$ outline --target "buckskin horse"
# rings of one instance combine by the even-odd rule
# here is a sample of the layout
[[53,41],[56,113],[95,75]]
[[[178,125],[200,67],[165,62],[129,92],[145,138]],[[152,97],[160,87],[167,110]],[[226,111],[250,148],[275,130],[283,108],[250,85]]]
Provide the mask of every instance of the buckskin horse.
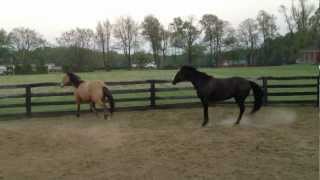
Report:
[[205,73],[199,71],[191,66],[182,66],[176,75],[172,83],[175,84],[186,81],[192,83],[203,106],[204,120],[202,124],[203,127],[206,126],[209,120],[208,111],[208,107],[210,102],[214,102],[221,101],[229,99],[234,98],[240,109],[240,113],[235,124],[236,126],[240,123],[242,116],[245,110],[245,105],[244,103],[249,94],[251,89],[253,90],[254,98],[254,105],[251,114],[257,112],[261,107],[263,102],[263,98],[264,94],[262,89],[259,85],[252,81],[250,81],[240,77],[235,77],[223,79],[219,79],[208,75]]
[[[71,85],[75,88],[74,93],[75,99],[77,106],[77,117],[81,116],[80,115],[80,105],[83,101],[84,102],[90,103],[90,108],[91,112],[94,111],[97,113],[96,104],[102,106],[104,109],[104,119],[105,119],[109,118],[108,117],[107,111],[108,109],[111,116],[114,110],[114,100],[112,95],[110,91],[104,82],[99,80],[89,81],[87,81],[81,80],[81,78],[75,74],[70,72],[67,72],[63,78],[61,85],[61,87],[68,86],[66,85]],[[107,100],[109,103],[109,109],[106,104]]]

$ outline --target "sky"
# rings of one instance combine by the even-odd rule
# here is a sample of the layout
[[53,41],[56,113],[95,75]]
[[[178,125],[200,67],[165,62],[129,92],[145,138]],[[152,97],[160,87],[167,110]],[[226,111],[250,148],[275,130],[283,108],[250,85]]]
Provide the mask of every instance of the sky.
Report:
[[[48,40],[52,42],[64,32],[76,27],[85,28],[95,28],[98,21],[104,20],[107,18],[112,22],[118,17],[124,15],[128,15],[141,22],[146,15],[152,14],[159,18],[160,22],[166,25],[170,23],[174,17],[181,16],[183,17],[194,16],[199,20],[203,14],[209,13],[214,14],[224,20],[228,21],[236,28],[241,21],[250,18],[255,18],[260,10],[264,10],[277,16],[277,22],[280,27],[280,32],[285,32],[286,30],[283,19],[279,13],[279,6],[283,4],[290,6],[292,0],[160,0],[156,1],[150,0],[1,0],[0,7],[0,29],[2,28],[9,31],[15,27],[28,27],[35,30],[44,36]],[[314,4],[318,4],[318,0],[308,0]]]

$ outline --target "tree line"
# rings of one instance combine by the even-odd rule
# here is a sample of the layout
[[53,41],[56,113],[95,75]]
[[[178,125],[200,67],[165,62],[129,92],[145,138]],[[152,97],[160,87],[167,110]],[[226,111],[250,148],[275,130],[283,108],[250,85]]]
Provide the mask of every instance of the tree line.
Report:
[[138,22],[129,16],[121,16],[111,23],[108,19],[97,23],[96,29],[82,28],[76,28],[62,33],[53,44],[49,42],[38,32],[29,28],[23,27],[14,28],[11,32],[7,32],[3,29],[0,30],[0,64],[13,64],[31,68],[29,64],[36,64],[40,68],[47,63],[53,63],[75,71],[88,71],[99,68],[107,70],[114,68],[130,68],[134,66],[142,66],[149,62],[154,62],[158,68],[174,67],[184,64],[190,64],[198,66],[218,66],[227,60],[237,63],[237,61],[245,61],[247,65],[276,65],[294,63],[299,56],[299,52],[305,48],[320,48],[320,10],[308,0],[292,0],[292,5],[288,7],[283,5],[278,8],[284,18],[288,31],[283,35],[279,34],[279,28],[276,22],[276,16],[264,10],[259,11],[256,18],[247,18],[236,29],[227,21],[213,14],[204,14],[198,21],[195,16],[184,17],[175,17],[168,26],[163,25],[158,18],[152,15],[147,15],[142,22]]

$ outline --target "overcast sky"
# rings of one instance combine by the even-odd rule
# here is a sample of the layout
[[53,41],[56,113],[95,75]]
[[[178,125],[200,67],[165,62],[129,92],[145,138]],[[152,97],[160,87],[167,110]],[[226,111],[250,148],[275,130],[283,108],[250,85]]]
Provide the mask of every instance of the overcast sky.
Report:
[[[39,32],[46,38],[52,42],[57,37],[64,31],[77,27],[86,28],[95,28],[97,21],[108,18],[112,21],[122,15],[129,15],[140,22],[142,21],[145,15],[152,14],[158,17],[162,23],[167,24],[171,22],[174,17],[183,16],[195,15],[199,20],[204,13],[211,13],[217,15],[222,19],[227,20],[235,27],[242,21],[248,18],[255,18],[259,10],[264,9],[270,13],[274,14],[278,17],[277,21],[281,28],[282,33],[285,29],[284,23],[278,11],[281,4],[287,5],[291,5],[291,0],[155,0],[66,0],[2,0],[0,10],[0,27],[8,31],[15,27],[26,26]],[[316,4],[317,0],[309,0]]]

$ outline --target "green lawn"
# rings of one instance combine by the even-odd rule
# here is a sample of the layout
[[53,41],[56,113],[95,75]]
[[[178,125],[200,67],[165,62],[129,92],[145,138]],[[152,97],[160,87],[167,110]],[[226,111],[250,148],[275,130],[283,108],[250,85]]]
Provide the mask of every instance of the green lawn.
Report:
[[[312,65],[289,65],[287,66],[261,67],[229,68],[204,68],[199,70],[206,72],[212,76],[221,77],[239,76],[251,78],[266,76],[316,76],[318,72],[316,67]],[[177,70],[133,70],[129,71],[125,70],[114,70],[109,72],[105,72],[101,71],[88,73],[78,73],[82,78],[90,80],[97,79],[108,81],[120,81],[143,80],[153,79],[172,80]],[[63,75],[62,73],[52,73],[54,74],[34,75],[0,76],[0,84],[21,84],[28,83],[51,82],[60,82]],[[64,110],[75,110],[74,105],[69,105],[67,106],[55,106],[33,107],[33,112]],[[31,92],[36,93],[42,92],[44,93],[53,92],[67,92],[73,89],[69,87],[61,89],[60,87],[43,87],[41,88],[33,88]],[[186,96],[195,95],[195,91],[178,91],[176,92],[157,92],[157,97],[180,96]],[[50,102],[67,100],[72,101],[73,97],[43,97],[41,98],[32,98],[32,102]],[[271,97],[270,100],[315,100],[316,96],[312,95],[312,96],[277,97]],[[290,89],[273,89],[268,92],[285,92],[308,91],[316,91],[316,88],[308,88]],[[0,99],[0,105],[11,104],[24,104],[24,98],[18,98],[16,99]],[[115,95],[115,99],[126,98],[149,97],[149,93],[135,93],[137,94]],[[269,83],[274,84],[278,83],[285,84],[299,83],[308,84],[315,84],[314,80],[302,80],[297,81],[270,81]],[[14,94],[23,94],[25,90],[23,89],[11,89],[9,90],[0,90],[0,96]],[[118,89],[149,88],[149,85],[132,85],[128,86],[112,86],[111,90]],[[158,100],[156,104],[183,102],[198,102],[198,98],[191,100]],[[6,113],[11,113],[24,112],[25,108],[12,108],[10,109],[0,109],[0,115]],[[145,102],[137,101],[138,102],[122,103],[117,103],[117,106],[148,105],[149,102]],[[171,84],[162,84],[156,86],[166,88],[173,87]],[[181,87],[190,86],[190,83],[184,83],[178,86]]]
[[[200,70],[217,77],[226,77],[235,76],[250,77],[273,76],[316,76],[318,72],[316,66],[312,65],[289,65],[287,66],[258,67],[250,67],[228,68],[204,68]],[[157,79],[172,79],[175,74],[177,70],[133,70],[129,71],[125,70],[114,70],[110,72],[97,71],[99,72],[81,73],[78,74],[84,79],[100,79],[108,81],[123,81],[134,80]],[[35,83],[42,82],[60,82],[62,77],[62,73],[54,73],[56,74],[33,75],[27,75],[5,76],[0,76],[0,83],[3,84]]]

